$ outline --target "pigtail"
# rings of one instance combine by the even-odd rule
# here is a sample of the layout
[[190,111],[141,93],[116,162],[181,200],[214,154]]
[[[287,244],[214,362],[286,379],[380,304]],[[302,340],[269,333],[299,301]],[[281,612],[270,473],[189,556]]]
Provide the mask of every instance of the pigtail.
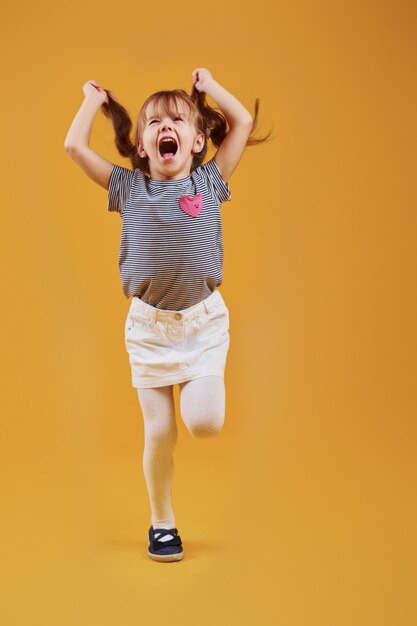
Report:
[[122,106],[114,94],[110,90],[105,90],[108,97],[108,101],[103,103],[101,107],[103,113],[106,117],[111,119],[115,134],[115,144],[118,151],[121,156],[129,158],[131,161],[133,169],[139,167],[138,161],[144,161],[139,156],[135,146],[131,139],[131,133],[133,124],[129,114],[125,107]]
[[211,139],[211,141],[215,147],[219,147],[227,134],[227,122],[223,114],[215,110],[207,104],[205,92],[199,91],[194,86],[190,97],[199,111],[203,119],[204,125],[206,132],[206,137]]
[[[206,137],[210,139],[215,147],[219,147],[229,132],[227,121],[223,114],[217,111],[208,105],[206,101],[206,94],[197,90],[194,85],[190,96],[203,117],[204,123],[207,130]],[[264,137],[255,137],[254,132],[257,125],[260,99],[258,97],[255,102],[255,115],[253,121],[251,133],[247,141],[247,146],[258,144],[269,140],[272,130]]]

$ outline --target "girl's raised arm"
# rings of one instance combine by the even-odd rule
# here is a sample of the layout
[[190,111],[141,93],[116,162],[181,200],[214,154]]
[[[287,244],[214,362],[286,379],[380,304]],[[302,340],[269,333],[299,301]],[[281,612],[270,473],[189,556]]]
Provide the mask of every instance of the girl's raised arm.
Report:
[[110,176],[113,164],[98,154],[89,147],[89,142],[92,125],[97,112],[101,105],[107,98],[106,92],[102,89],[93,81],[88,81],[83,88],[85,98],[71,125],[64,142],[64,146],[70,156],[81,168],[88,176],[98,184],[108,190]]

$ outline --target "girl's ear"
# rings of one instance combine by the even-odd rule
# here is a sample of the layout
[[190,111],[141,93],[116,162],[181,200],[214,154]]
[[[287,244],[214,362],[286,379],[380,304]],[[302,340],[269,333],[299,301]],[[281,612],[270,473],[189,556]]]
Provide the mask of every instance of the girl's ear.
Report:
[[143,145],[140,139],[138,139],[137,144],[137,149],[139,156],[143,158],[147,156],[146,152],[143,147]]
[[205,135],[201,132],[199,132],[195,140],[194,145],[194,153],[200,153],[204,146],[205,139]]

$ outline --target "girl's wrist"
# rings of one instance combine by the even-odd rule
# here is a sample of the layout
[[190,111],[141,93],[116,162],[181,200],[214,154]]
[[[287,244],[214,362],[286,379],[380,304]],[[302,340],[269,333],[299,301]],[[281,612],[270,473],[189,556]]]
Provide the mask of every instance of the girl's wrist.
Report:
[[84,97],[83,105],[85,106],[85,107],[93,109],[94,108],[98,109],[101,106],[102,102],[94,95],[96,94],[89,94]]
[[214,78],[210,78],[204,85],[203,90],[207,95],[211,96],[211,91],[216,88],[217,84],[218,86],[219,84]]

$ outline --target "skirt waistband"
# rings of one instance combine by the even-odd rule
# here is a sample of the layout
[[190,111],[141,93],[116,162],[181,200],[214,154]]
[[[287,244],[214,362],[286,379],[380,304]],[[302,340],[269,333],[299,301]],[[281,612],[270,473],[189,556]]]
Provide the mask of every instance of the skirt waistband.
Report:
[[210,295],[200,302],[192,306],[180,311],[159,309],[141,300],[139,297],[135,296],[131,300],[130,313],[134,313],[153,321],[162,320],[168,321],[169,319],[178,320],[185,320],[189,321],[203,312],[209,313],[221,306],[226,306],[220,292],[216,288]]

